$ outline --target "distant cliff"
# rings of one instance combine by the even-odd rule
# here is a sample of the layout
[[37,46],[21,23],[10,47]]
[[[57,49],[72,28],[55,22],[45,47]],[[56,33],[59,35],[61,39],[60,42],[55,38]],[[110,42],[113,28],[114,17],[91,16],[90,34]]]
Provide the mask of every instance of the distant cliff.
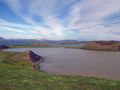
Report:
[[90,42],[86,44],[82,47],[81,48],[81,49],[92,50],[106,51],[120,51],[120,43],[115,41],[93,41],[91,42]]

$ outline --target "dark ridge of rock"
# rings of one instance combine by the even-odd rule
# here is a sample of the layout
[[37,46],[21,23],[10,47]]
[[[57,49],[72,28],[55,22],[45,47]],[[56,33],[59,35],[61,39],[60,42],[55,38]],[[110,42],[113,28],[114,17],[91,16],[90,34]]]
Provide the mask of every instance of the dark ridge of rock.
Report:
[[33,63],[35,64],[40,63],[44,61],[44,57],[39,55],[38,55],[32,51],[30,49],[28,52],[27,50],[27,55],[29,60]]
[[4,45],[0,45],[0,49],[5,49],[10,48],[8,46]]
[[29,59],[32,63],[32,70],[35,71],[38,69],[36,65],[37,64],[38,64],[44,61],[44,57],[39,55],[38,55],[32,51],[30,49],[28,52],[27,50],[28,61]]

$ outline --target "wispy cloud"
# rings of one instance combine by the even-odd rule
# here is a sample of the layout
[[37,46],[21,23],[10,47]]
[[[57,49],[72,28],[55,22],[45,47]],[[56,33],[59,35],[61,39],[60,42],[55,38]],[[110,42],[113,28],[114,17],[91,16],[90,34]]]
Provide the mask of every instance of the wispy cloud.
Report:
[[[120,9],[120,1],[118,0],[103,0],[105,1],[99,0],[1,0],[5,3],[6,3],[15,14],[20,17],[27,23],[26,25],[20,24],[11,23],[5,20],[1,19],[0,22],[0,27],[5,30],[8,30],[21,33],[26,33],[30,35],[34,34],[34,38],[53,39],[58,39],[56,40],[65,39],[95,39],[93,40],[98,39],[96,40],[103,39],[113,39],[117,40],[120,39],[120,37],[118,33],[120,32],[120,20],[116,20],[118,21],[116,23],[115,17],[111,17],[112,16],[114,16],[117,12],[119,15]],[[37,21],[33,18],[35,17],[40,18],[39,21],[35,22]],[[110,24],[108,25],[110,26],[106,26],[107,24],[106,23]],[[120,17],[118,16],[120,15],[116,16],[116,17]],[[109,23],[109,22],[111,22],[113,23]],[[64,15],[63,13],[64,11]],[[17,25],[17,29],[16,27]]]

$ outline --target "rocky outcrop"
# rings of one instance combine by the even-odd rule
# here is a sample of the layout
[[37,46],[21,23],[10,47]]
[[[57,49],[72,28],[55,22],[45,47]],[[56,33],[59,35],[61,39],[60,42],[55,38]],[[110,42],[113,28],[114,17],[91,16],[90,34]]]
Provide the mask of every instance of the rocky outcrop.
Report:
[[44,56],[37,55],[37,54],[30,50],[20,53],[16,53],[16,55],[12,58],[15,60],[17,60],[21,62],[24,62],[24,64],[32,64],[32,70],[35,71],[41,69],[37,67],[40,66],[38,65],[44,61]]
[[44,57],[39,55],[38,55],[32,51],[30,50],[28,51],[26,51],[27,57],[27,58],[32,64],[32,70],[35,71],[38,69],[37,66],[37,64],[39,64],[43,62],[44,61]]
[[30,50],[25,52],[27,53],[27,57],[32,63],[36,64],[40,63],[44,61],[44,57],[39,55],[38,55],[32,51]]
[[93,41],[95,42],[90,42],[85,45],[82,47],[81,48],[81,49],[92,50],[106,51],[120,51],[120,43],[115,41]]
[[4,45],[0,45],[0,49],[5,49],[10,48],[8,46]]

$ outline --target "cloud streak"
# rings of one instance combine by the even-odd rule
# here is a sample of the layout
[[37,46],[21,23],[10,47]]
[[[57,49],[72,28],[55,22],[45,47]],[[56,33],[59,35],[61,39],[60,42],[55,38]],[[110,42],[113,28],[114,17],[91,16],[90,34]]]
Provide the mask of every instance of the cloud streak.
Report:
[[[119,17],[117,21],[117,22],[113,19],[120,16],[112,17],[110,16],[114,16],[117,12],[119,15],[120,9],[120,1],[118,0],[103,0],[105,1],[99,0],[2,0],[3,2],[7,4],[12,11],[18,16],[22,18],[27,24],[25,25],[21,23],[17,24],[1,19],[0,22],[0,27],[5,30],[8,30],[12,32],[24,33],[27,37],[27,33],[28,34],[32,35],[33,33],[34,38],[45,39],[53,39],[58,40],[65,39],[69,39],[88,40],[86,39],[93,40],[119,40],[120,38],[119,34],[120,32],[120,22]],[[33,18],[37,17],[38,22]],[[111,17],[112,18],[107,19],[105,19],[109,17]],[[2,24],[4,23],[5,25]],[[108,26],[106,25],[109,24]]]

